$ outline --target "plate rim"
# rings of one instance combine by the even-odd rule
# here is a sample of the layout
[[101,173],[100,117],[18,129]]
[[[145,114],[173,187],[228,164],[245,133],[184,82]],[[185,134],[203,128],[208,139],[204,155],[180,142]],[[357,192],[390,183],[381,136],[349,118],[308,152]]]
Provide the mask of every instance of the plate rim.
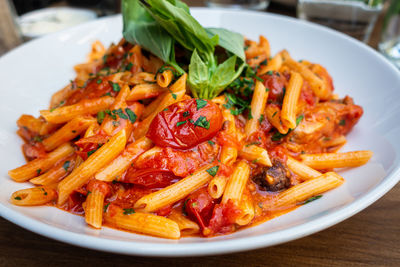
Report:
[[[128,255],[149,256],[171,256],[175,257],[215,255],[250,250],[280,244],[312,234],[327,228],[348,218],[369,206],[395,186],[400,181],[400,166],[394,166],[379,184],[367,191],[364,195],[349,203],[329,213],[311,221],[273,232],[255,236],[213,241],[209,243],[163,243],[115,240],[72,232],[31,218],[0,203],[0,216],[15,224],[40,235],[73,245],[102,251]],[[191,8],[192,11],[201,12],[221,12],[268,16],[306,25],[306,27],[315,27],[335,35],[367,50],[380,60],[400,76],[400,71],[394,66],[382,55],[370,47],[344,34],[323,26],[289,17],[276,14],[254,11],[237,11],[226,9],[212,9],[200,7],[201,8]],[[0,64],[5,58],[17,53],[26,46],[44,39],[51,38],[64,33],[77,31],[82,25],[96,24],[100,21],[113,20],[120,18],[120,14],[98,19],[36,39],[30,41],[12,50],[0,57]]]

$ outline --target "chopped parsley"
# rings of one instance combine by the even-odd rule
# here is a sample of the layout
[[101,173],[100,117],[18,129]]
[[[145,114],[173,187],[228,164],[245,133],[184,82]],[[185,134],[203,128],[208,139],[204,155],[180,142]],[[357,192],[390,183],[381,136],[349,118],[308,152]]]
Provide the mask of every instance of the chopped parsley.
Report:
[[87,152],[87,157],[91,157],[90,156],[97,151],[97,149],[93,149],[93,150]]
[[128,116],[129,119],[132,124],[135,123],[136,119],[137,119],[137,115],[129,108],[125,108],[125,111]]
[[341,126],[342,126],[346,125],[346,121],[343,119],[341,120],[340,120],[338,124]]
[[[182,117],[187,117],[191,114],[190,113],[189,111],[185,111],[185,113],[184,111],[182,115],[184,116]],[[167,110],[168,110],[168,109],[167,108]]]
[[268,72],[267,70],[266,75],[273,75],[274,72],[271,70],[269,71]]
[[104,206],[103,211],[105,213],[106,213],[108,208],[110,204],[111,203],[108,203]]
[[103,124],[102,123],[105,117],[105,112],[103,111],[101,111],[97,113],[97,121],[99,124]]
[[21,197],[18,196],[13,199],[17,200],[22,200]]
[[208,102],[206,100],[202,99],[196,99],[197,109],[198,110],[199,110],[207,105]]
[[246,144],[246,147],[248,147],[252,145],[259,145],[262,143],[259,141],[254,141],[256,142],[252,142],[248,144]]
[[183,204],[182,207],[182,212],[185,216],[189,216],[188,215],[186,211],[187,202],[191,199],[186,199]]
[[107,109],[108,110],[103,111],[108,115],[114,120],[118,119],[117,118],[116,115],[111,112],[111,111]]
[[121,89],[118,83],[115,83],[111,81],[109,81],[109,83],[111,86],[113,91],[115,92],[119,92]]
[[41,189],[44,193],[44,195],[48,195],[48,193],[44,190],[46,189],[42,188]]
[[213,146],[214,144],[215,146],[215,142],[214,142],[210,140],[208,140],[208,143]]
[[181,121],[176,123],[177,128],[178,127],[186,123],[187,123],[186,119],[185,121]]
[[175,93],[171,93],[171,94],[175,101],[177,99],[177,95]]
[[125,67],[125,71],[130,71],[132,69],[133,65],[131,62],[126,66]]
[[225,108],[230,109],[231,114],[236,115],[238,115],[244,112],[244,110],[249,109],[250,105],[250,101],[246,101],[239,97],[234,94],[227,93],[225,94],[226,98],[226,104],[223,105]]
[[103,80],[99,79],[95,82],[98,84],[102,83],[102,81]]
[[92,192],[88,190],[87,192],[87,196],[92,193]]
[[132,208],[128,208],[126,209],[122,209],[124,210],[123,214],[126,215],[134,214],[135,212],[136,211]]
[[301,205],[307,204],[311,202],[321,198],[323,195],[316,195],[318,196],[314,196],[308,199],[301,203],[298,204]]
[[217,174],[219,167],[218,165],[215,166],[210,168],[206,170],[207,173],[213,177],[215,177],[216,173]]
[[275,111],[272,116],[273,119],[274,117],[277,113],[277,111]]
[[200,116],[194,123],[194,125],[200,127],[204,128],[208,130],[210,126],[210,123],[205,116]]
[[69,167],[70,167],[70,161],[65,161],[63,165],[64,170],[67,172]]
[[41,169],[37,169],[36,172],[38,175],[40,174],[42,170]]
[[128,119],[128,116],[124,114],[123,110],[120,108],[119,109],[113,110],[112,113],[117,115],[122,119]]
[[265,115],[261,114],[258,120],[260,124],[264,121],[264,116]]
[[33,141],[36,142],[42,142],[43,141],[41,137],[39,136],[35,136],[34,138],[33,136]]

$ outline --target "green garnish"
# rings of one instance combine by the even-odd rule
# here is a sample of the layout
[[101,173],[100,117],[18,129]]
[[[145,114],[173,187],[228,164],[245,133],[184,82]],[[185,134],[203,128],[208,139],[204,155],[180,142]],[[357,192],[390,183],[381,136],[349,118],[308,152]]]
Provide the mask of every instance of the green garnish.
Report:
[[101,124],[103,121],[105,117],[105,112],[103,111],[101,111],[97,113],[97,120],[98,124]]
[[36,172],[38,176],[40,174],[42,170],[41,169],[37,169]]
[[110,204],[111,203],[108,203],[104,206],[103,211],[105,213],[106,213],[108,208]]
[[70,161],[65,161],[63,165],[64,170],[67,172],[69,167],[70,167]]
[[347,123],[346,122],[343,118],[342,120],[340,120],[338,124],[341,126],[343,126]]
[[200,116],[193,124],[196,126],[204,128],[208,130],[210,126],[210,123],[205,116]]
[[17,200],[22,200],[21,197],[18,196],[13,199]]
[[123,214],[126,215],[134,214],[135,212],[136,211],[132,208],[128,208],[126,209],[122,209],[124,210]]
[[207,173],[213,177],[215,177],[216,173],[217,174],[219,167],[218,165],[215,166],[210,168],[206,170]]
[[115,92],[119,92],[121,89],[118,83],[115,83],[111,81],[109,81],[109,83],[111,86],[113,91]]
[[136,119],[137,119],[137,115],[129,108],[125,108],[125,111],[128,116],[129,119],[132,124],[135,123]]
[[199,110],[207,105],[207,101],[203,99],[196,99],[197,109],[198,110]]
[[188,122],[186,121],[179,121],[181,122],[177,122],[176,125],[178,127]]
[[215,142],[214,142],[210,140],[206,141],[212,146],[215,145]]

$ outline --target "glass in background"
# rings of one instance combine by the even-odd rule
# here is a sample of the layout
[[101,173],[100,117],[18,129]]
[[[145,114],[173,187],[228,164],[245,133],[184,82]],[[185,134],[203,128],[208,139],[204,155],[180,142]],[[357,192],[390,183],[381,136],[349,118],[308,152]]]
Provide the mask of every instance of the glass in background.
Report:
[[15,47],[20,44],[21,44],[22,40],[20,32],[15,21],[16,17],[16,13],[13,4],[10,0],[0,0],[0,55]]
[[380,52],[384,55],[391,61],[400,69],[400,0],[392,0],[391,4],[385,16],[382,31],[381,41],[378,47]]
[[347,34],[357,39],[366,43],[368,42],[371,34],[379,15],[383,8],[382,0],[298,0],[297,11],[297,16],[301,19],[317,23],[329,27]]
[[270,2],[270,0],[207,0],[206,3],[208,7],[221,8],[242,9],[261,10],[265,10],[268,6]]

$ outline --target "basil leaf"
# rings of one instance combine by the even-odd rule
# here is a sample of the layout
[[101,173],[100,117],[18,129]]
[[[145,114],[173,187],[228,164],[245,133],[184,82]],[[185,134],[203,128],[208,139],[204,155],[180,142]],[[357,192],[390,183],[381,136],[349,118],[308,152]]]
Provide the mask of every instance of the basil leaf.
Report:
[[208,96],[211,99],[215,97],[221,92],[238,77],[241,73],[245,65],[244,61],[235,72],[236,60],[236,56],[232,56],[225,61],[217,67],[211,78],[211,79],[210,83],[213,87]]
[[246,60],[245,56],[244,47],[244,37],[240,34],[226,29],[220,28],[206,28],[206,30],[209,35],[209,36],[213,36],[218,35],[219,37],[218,45],[235,55],[239,58],[244,62]]
[[188,13],[187,9],[182,7],[184,4],[179,1],[151,0],[139,0],[142,4],[158,23],[181,45],[192,52],[195,48],[202,54],[208,54],[214,51],[214,47],[218,42],[218,37],[210,38],[205,30],[196,19],[195,19]]
[[191,59],[189,66],[189,70],[188,81],[191,90],[193,94],[196,98],[200,97],[203,98],[203,94],[200,93],[204,90],[203,89],[208,87],[209,79],[209,72],[208,68],[197,53],[197,50],[194,50]]

